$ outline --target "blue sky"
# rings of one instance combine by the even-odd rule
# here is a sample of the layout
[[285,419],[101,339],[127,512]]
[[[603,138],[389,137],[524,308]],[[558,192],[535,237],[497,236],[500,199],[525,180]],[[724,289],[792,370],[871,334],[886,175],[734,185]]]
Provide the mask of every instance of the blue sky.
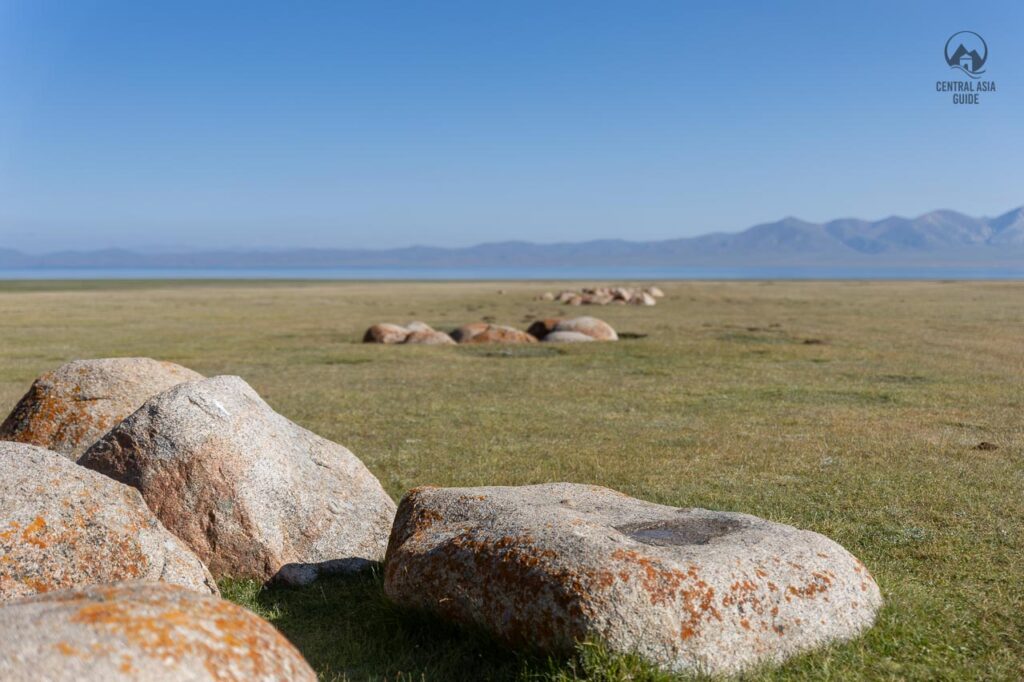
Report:
[[[462,245],[511,239],[551,242],[600,238],[661,239],[746,227],[792,214],[809,220],[917,214],[940,207],[989,216],[1024,204],[1021,163],[1024,158],[1024,2],[795,2],[781,3],[585,2],[61,2],[0,0],[0,247],[37,251],[107,247],[142,248],[388,247],[412,244]],[[983,34],[991,50],[986,75],[998,85],[978,106],[955,106],[934,82],[963,76],[943,63],[942,48],[949,35],[964,28]]]

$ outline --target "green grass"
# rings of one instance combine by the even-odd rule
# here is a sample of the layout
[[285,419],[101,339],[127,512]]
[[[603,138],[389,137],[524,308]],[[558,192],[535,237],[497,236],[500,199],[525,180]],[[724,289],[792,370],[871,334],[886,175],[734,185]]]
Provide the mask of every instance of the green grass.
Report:
[[[1024,284],[882,282],[669,283],[658,307],[569,308],[532,299],[556,283],[0,283],[0,409],[13,405],[36,375],[72,358],[141,354],[172,360],[207,374],[240,374],[285,416],[357,452],[395,498],[414,485],[520,484],[559,480],[598,483],[659,503],[741,511],[825,533],[847,547],[873,570],[887,602],[877,625],[863,638],[748,675],[748,679],[1024,679],[1024,324],[1020,315]],[[628,658],[614,658],[588,643],[570,661],[508,651],[489,639],[396,608],[383,599],[378,575],[327,579],[302,590],[227,583],[224,594],[274,621],[328,680],[514,679],[573,680],[669,679]],[[615,343],[544,347],[382,347],[357,343],[372,322],[420,319],[444,329],[486,317],[519,327],[535,317],[596,314],[623,332],[645,336]],[[995,443],[997,450],[975,450],[981,441]]]

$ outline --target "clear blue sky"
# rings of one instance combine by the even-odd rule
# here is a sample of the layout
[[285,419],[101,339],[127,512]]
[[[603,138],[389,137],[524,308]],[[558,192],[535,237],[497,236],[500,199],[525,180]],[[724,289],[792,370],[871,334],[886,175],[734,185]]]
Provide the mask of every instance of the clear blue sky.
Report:
[[[1024,2],[791,2],[787,3],[551,2],[61,2],[0,0],[0,247],[37,251],[65,248],[386,247],[417,243],[460,245],[514,238],[544,242],[612,237],[658,239],[729,230],[793,214],[809,220],[915,214],[944,207],[984,216],[1024,204]],[[950,95],[935,92],[935,80],[956,78],[941,56],[947,36],[963,28],[978,31],[991,48],[986,74],[998,87],[977,106],[953,106]]]

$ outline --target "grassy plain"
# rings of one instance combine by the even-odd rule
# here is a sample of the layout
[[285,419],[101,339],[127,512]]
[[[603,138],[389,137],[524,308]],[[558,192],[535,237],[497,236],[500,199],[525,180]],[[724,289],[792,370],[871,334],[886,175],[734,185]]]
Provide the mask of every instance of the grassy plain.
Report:
[[[556,283],[0,282],[0,412],[10,409],[37,374],[73,358],[140,354],[179,362],[205,374],[238,374],[248,380],[280,413],[356,452],[395,498],[414,485],[520,484],[562,480],[602,484],[657,503],[742,511],[825,533],[847,547],[872,569],[888,602],[877,625],[864,638],[751,674],[750,679],[1022,679],[1024,671],[1024,283],[868,282],[683,282],[662,284],[668,296],[655,307],[569,308],[532,299]],[[571,660],[547,660],[506,651],[485,637],[395,609],[382,597],[377,574],[325,580],[305,589],[263,588],[244,582],[225,582],[225,594],[268,617],[290,637],[326,679],[662,679],[655,672],[587,645]],[[548,347],[386,347],[359,344],[362,331],[373,322],[423,320],[441,329],[484,318],[523,327],[535,317],[594,314],[635,337],[617,343]]]

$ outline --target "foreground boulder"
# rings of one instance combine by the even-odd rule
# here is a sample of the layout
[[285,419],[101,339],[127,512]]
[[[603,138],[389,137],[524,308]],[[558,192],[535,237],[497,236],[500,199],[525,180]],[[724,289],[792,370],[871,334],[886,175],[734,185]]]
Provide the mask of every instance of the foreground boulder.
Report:
[[363,337],[363,343],[399,344],[404,342],[411,332],[407,329],[398,325],[386,323],[380,323],[372,326],[366,331]]
[[516,344],[527,343],[536,343],[537,339],[529,333],[510,327],[500,325],[488,324],[485,328],[463,340],[459,343],[479,344],[494,343]]
[[0,440],[16,441],[43,447],[75,459],[108,430],[137,409],[150,397],[180,383],[203,379],[202,375],[176,364],[145,358],[109,358],[73,361],[39,377],[0,427]]
[[21,443],[0,443],[0,601],[55,590],[126,580],[165,581],[208,593],[217,593],[216,584],[197,556],[159,523],[136,490],[82,467],[54,452]]
[[508,642],[554,652],[568,652],[579,639],[603,640],[612,652],[633,653],[676,672],[712,675],[734,673],[764,662],[774,662],[832,641],[852,638],[871,625],[881,602],[880,591],[864,566],[841,546],[821,535],[737,513],[675,508],[649,503],[600,487],[562,483],[530,486],[411,490],[401,502],[388,548],[384,589],[398,604],[429,610],[456,621],[482,627]]
[[300,427],[274,411],[239,377],[221,376],[176,387],[152,399],[87,451],[79,463],[139,489],[156,516],[204,560],[215,577],[229,576],[302,583],[314,580],[318,573],[359,569],[382,558],[395,506],[377,480],[349,450]]
[[15,602],[0,608],[0,679],[15,682],[46,680],[53,682],[144,680],[148,681],[273,682],[282,680],[312,682],[318,678],[299,652],[272,625],[243,608],[227,601],[169,586],[140,583],[123,583],[52,593]]

